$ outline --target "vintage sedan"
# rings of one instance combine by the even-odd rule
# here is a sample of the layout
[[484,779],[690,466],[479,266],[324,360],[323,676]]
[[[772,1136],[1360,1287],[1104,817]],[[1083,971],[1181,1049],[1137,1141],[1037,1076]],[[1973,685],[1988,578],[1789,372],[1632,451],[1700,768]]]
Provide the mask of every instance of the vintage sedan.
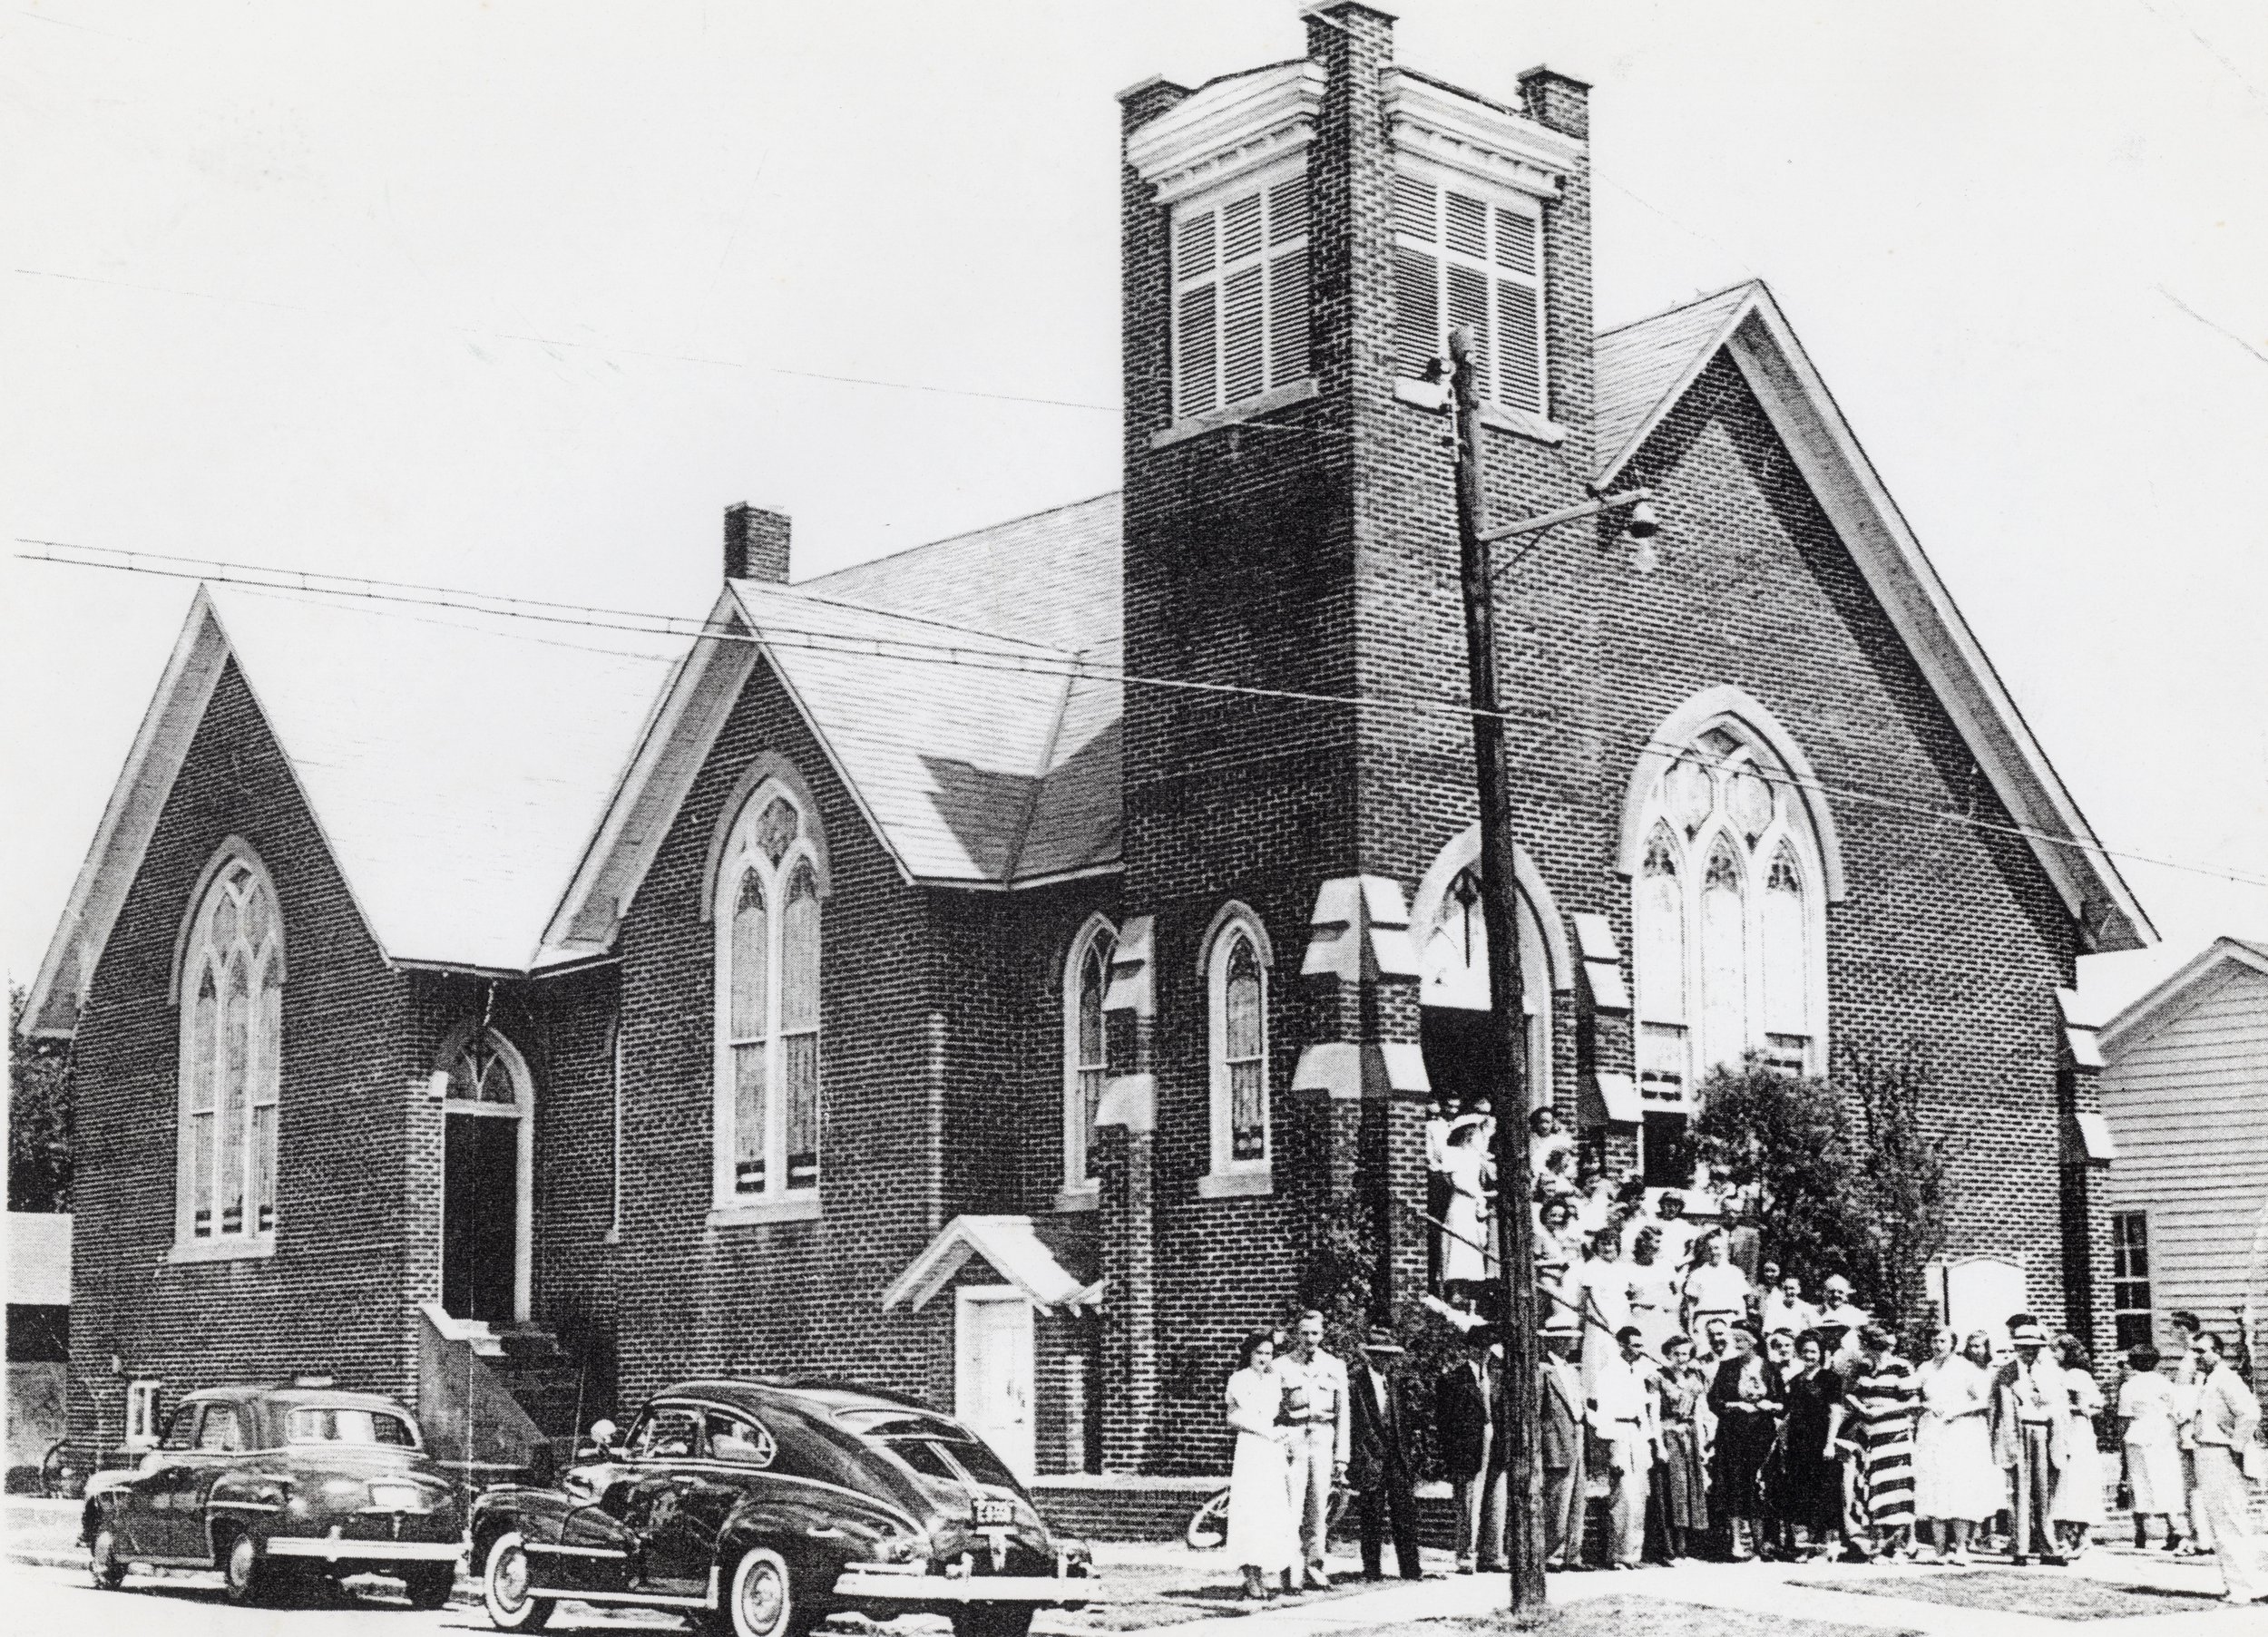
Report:
[[832,1613],[855,1611],[879,1620],[914,1612],[948,1613],[963,1637],[1023,1637],[1038,1607],[1082,1607],[1091,1589],[1087,1547],[1053,1537],[1022,1486],[971,1430],[912,1401],[880,1392],[825,1383],[715,1379],[683,1382],[653,1398],[619,1444],[588,1450],[554,1487],[492,1488],[474,1501],[469,1532],[490,1619],[502,1630],[534,1630],[561,1599],[675,1610],[732,1637],[798,1637]]
[[403,1407],[384,1398],[298,1382],[286,1388],[227,1387],[190,1393],[173,1411],[160,1444],[135,1469],[97,1475],[88,1485],[82,1527],[96,1585],[115,1590],[132,1564],[220,1570],[230,1600],[251,1603],[299,1583],[376,1573],[399,1578],[415,1606],[437,1609],[446,1602],[464,1548],[464,1512],[452,1486],[424,1449],[415,1420]]

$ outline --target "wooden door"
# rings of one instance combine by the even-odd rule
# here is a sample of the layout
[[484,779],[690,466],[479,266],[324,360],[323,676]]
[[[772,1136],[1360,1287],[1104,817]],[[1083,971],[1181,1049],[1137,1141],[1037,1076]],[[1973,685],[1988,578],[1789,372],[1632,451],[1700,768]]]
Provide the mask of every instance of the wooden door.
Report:
[[1004,1465],[1022,1480],[1029,1481],[1034,1474],[1036,1451],[1034,1415],[1034,1329],[1031,1304],[1019,1291],[1008,1288],[963,1288],[956,1293],[956,1411],[958,1418],[989,1444]]

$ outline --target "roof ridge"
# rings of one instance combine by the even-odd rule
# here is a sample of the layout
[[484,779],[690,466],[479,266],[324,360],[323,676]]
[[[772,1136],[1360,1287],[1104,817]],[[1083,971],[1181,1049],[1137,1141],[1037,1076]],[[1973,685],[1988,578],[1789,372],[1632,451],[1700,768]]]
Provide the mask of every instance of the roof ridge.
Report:
[[1017,646],[1049,656],[1075,658],[1080,651],[1025,638],[865,602],[814,595],[795,585],[769,581],[740,580],[727,582],[734,586],[753,585],[765,594],[791,596],[818,605],[867,614]]
[[1064,502],[912,545],[834,570],[800,584],[815,585],[918,552],[967,540],[1021,523],[1090,505],[1123,494],[1122,486],[1070,502]]
[[1768,287],[1762,277],[1752,277],[1678,304],[1640,316],[1618,325],[1594,332],[1594,342],[1647,323],[1655,322],[1676,314],[1718,300],[1736,291]]

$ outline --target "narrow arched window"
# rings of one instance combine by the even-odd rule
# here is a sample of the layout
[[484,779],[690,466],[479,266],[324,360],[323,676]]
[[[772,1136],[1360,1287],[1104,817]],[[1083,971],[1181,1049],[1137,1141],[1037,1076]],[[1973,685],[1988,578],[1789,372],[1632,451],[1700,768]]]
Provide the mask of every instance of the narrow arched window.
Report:
[[783,779],[768,779],[748,797],[720,850],[714,902],[717,906],[716,1204],[724,1207],[815,1198],[821,1176],[821,850],[804,801]]
[[176,1238],[182,1244],[244,1245],[265,1241],[274,1233],[276,1219],[278,1116],[280,1094],[281,993],[284,973],[280,921],[272,888],[255,859],[230,855],[212,872],[183,940],[181,976],[180,1152]]
[[1749,1043],[1746,928],[1741,869],[1729,841],[1722,836],[1710,853],[1701,886],[1698,923],[1702,1002],[1702,1061],[1705,1067],[1739,1064]]
[[1266,944],[1257,921],[1240,907],[1231,911],[1215,931],[1207,960],[1213,1174],[1260,1173],[1268,1167],[1272,1157]]
[[1108,1069],[1103,1004],[1116,939],[1108,922],[1097,916],[1073,942],[1066,965],[1064,987],[1063,1184],[1068,1190],[1088,1187],[1094,1180],[1091,1163],[1094,1124]]
[[1790,1073],[1804,1074],[1810,1061],[1813,1024],[1807,999],[1810,968],[1808,912],[1803,879],[1793,847],[1784,842],[1774,855],[1762,904],[1762,1002],[1765,1055],[1774,1066]]
[[1676,844],[1667,825],[1657,824],[1649,838],[1637,884],[1634,906],[1634,955],[1635,1000],[1639,1020],[1638,1065],[1642,1095],[1663,1103],[1682,1103],[1689,1066],[1686,979],[1684,894]]

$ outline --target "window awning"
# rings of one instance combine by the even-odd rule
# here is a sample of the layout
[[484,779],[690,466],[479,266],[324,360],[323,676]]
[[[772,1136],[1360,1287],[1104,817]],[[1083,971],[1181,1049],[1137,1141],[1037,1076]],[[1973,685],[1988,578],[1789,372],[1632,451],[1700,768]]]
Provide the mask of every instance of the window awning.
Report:
[[973,1255],[982,1257],[1005,1282],[1018,1289],[1042,1311],[1099,1307],[1105,1280],[1084,1284],[1065,1270],[1034,1232],[1031,1217],[1017,1215],[964,1215],[954,1218],[914,1259],[882,1296],[881,1306],[886,1311],[902,1305],[916,1312],[939,1294]]

